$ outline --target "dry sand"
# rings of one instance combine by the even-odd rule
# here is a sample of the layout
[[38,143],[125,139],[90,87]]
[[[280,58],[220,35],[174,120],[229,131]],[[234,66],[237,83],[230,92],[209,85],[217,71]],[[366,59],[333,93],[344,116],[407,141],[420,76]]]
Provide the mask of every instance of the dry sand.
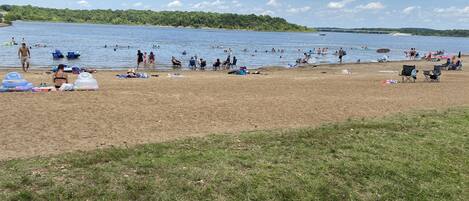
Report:
[[[124,80],[114,78],[115,72],[101,72],[95,73],[101,88],[98,92],[0,93],[0,100],[2,107],[0,114],[0,160],[48,155],[79,150],[88,150],[112,146],[129,146],[138,144],[159,142],[193,136],[202,136],[215,133],[235,133],[241,131],[306,127],[316,126],[325,123],[341,121],[351,118],[383,116],[389,114],[414,110],[447,108],[453,106],[467,106],[469,102],[469,73],[464,71],[454,72],[443,71],[442,83],[424,83],[422,74],[416,84],[401,84],[382,86],[381,81],[387,79],[400,79],[397,75],[404,63],[418,65],[419,69],[431,69],[435,63],[419,61],[417,62],[397,62],[381,64],[349,64],[341,66],[336,65],[290,70],[271,69],[263,71],[266,75],[235,76],[220,72],[182,72],[185,78],[168,78],[166,73],[159,72],[160,78]],[[50,81],[50,76],[38,71],[23,74],[26,79],[37,85],[43,81]],[[341,71],[346,68],[352,69],[353,75],[343,75]],[[1,78],[7,71],[1,71]]]

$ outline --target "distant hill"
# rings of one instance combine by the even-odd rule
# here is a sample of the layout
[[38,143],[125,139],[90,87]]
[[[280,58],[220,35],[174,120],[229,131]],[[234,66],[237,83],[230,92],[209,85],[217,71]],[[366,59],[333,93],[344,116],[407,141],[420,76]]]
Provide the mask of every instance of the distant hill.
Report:
[[415,35],[430,36],[438,36],[459,37],[469,37],[469,30],[456,29],[452,30],[439,30],[423,28],[354,28],[350,29],[340,28],[316,28],[316,30],[326,32],[339,32],[360,33],[383,34],[402,33]]
[[161,11],[161,12],[138,10],[82,10],[56,9],[28,6],[23,6],[1,5],[0,9],[8,12],[5,16],[5,20],[11,22],[16,20],[35,21],[67,22],[74,23],[120,24],[137,25],[151,25],[181,27],[208,28],[232,29],[261,31],[288,32],[313,32],[314,29],[290,23],[282,18],[268,16],[244,15],[223,13],[194,12],[172,11]]

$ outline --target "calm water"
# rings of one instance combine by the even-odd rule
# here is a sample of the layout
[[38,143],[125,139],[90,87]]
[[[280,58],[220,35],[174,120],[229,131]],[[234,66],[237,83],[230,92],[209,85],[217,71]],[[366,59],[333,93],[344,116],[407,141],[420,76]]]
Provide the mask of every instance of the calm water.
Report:
[[[18,43],[24,37],[29,46],[33,46],[31,64],[37,67],[48,67],[62,63],[87,67],[110,68],[114,69],[135,67],[137,49],[148,52],[152,51],[156,53],[157,68],[163,69],[169,67],[171,56],[175,56],[183,61],[185,68],[190,57],[196,55],[207,60],[209,65],[217,58],[224,60],[228,54],[223,50],[232,48],[232,55],[238,57],[238,66],[247,66],[251,68],[274,65],[287,66],[295,63],[296,59],[302,57],[302,53],[317,48],[328,47],[331,54],[342,46],[347,50],[346,62],[365,61],[374,61],[383,56],[375,52],[380,48],[388,48],[392,50],[388,55],[391,60],[398,60],[405,59],[404,51],[412,47],[416,48],[422,53],[438,50],[445,50],[450,53],[469,52],[469,38],[433,37],[414,36],[406,37],[396,37],[389,35],[355,34],[343,33],[327,33],[326,37],[315,33],[281,33],[194,29],[127,26],[76,24],[25,22],[16,22],[13,26],[0,29],[0,67],[6,67],[19,66],[19,60],[17,56],[17,46],[10,47],[2,44],[15,37]],[[63,52],[72,51],[79,51],[82,55],[80,59],[72,61],[62,60],[53,60],[51,54],[55,49],[59,49]],[[337,59],[333,54],[321,56],[315,56],[316,63],[336,63]],[[264,53],[272,48],[285,50],[285,53]],[[46,44],[47,48],[35,48],[33,44]],[[113,48],[116,44],[120,46],[116,52]],[[187,51],[187,56],[182,55],[182,51]],[[368,50],[362,49],[364,45],[368,46]],[[152,48],[156,44],[161,48]],[[112,46],[105,49],[105,45]]]

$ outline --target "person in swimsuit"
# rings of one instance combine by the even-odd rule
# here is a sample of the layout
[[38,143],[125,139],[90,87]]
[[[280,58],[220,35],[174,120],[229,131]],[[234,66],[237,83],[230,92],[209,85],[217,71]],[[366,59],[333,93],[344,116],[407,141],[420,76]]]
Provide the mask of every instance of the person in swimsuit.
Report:
[[147,52],[144,52],[143,63],[145,68],[147,65],[147,61],[148,55],[147,57]]
[[22,65],[23,71],[26,72],[28,71],[29,67],[29,60],[31,57],[29,48],[28,47],[27,48],[25,43],[22,43],[22,44],[18,51],[18,56]]
[[137,71],[138,69],[143,62],[144,61],[143,57],[143,53],[139,50],[138,49],[137,56]]
[[152,67],[156,66],[155,65],[155,56],[153,52],[150,52],[149,57],[149,63],[151,66]]
[[62,64],[60,64],[56,73],[54,73],[53,77],[53,81],[56,88],[59,89],[63,84],[68,83],[68,76],[64,71],[65,66]]

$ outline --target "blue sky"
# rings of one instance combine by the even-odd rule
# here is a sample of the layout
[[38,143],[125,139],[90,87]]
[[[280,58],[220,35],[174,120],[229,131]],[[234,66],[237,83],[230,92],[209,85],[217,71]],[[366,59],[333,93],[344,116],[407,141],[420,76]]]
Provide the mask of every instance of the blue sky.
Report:
[[0,0],[0,4],[29,4],[38,6],[49,7],[77,9],[139,9],[160,11],[162,10],[204,11],[249,14],[264,14],[286,18],[290,22],[313,27],[418,27],[444,29],[469,29],[469,0],[448,0],[444,1],[438,0]]

